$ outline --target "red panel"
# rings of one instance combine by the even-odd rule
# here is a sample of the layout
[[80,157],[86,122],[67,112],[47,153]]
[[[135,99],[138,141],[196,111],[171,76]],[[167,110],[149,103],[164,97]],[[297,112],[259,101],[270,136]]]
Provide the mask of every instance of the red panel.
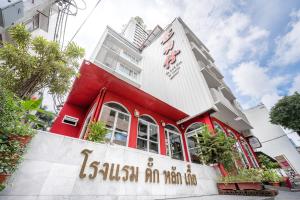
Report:
[[88,107],[97,96],[101,88],[106,87],[108,91],[113,92],[118,95],[133,102],[133,103],[138,104],[152,111],[168,118],[174,121],[177,121],[184,118],[188,116],[188,115],[181,111],[156,98],[145,92],[122,80],[118,78],[110,73],[95,65],[87,61],[84,61],[80,69],[80,76],[76,79],[74,83],[71,91],[68,97],[67,102],[71,104],[77,105],[81,107]]
[[[55,120],[52,127],[51,126],[50,132],[51,132],[68,136],[74,137],[78,137],[82,126],[83,125],[86,113],[86,109],[73,105],[66,103],[65,103],[57,118]],[[79,119],[78,122],[77,126],[73,126],[66,124],[62,123],[64,115],[68,115]]]

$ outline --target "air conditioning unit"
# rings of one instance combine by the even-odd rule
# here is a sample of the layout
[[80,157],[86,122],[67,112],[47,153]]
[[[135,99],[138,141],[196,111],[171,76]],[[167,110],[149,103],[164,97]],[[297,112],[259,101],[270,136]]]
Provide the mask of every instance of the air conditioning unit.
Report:
[[0,26],[4,28],[6,28],[14,24],[15,24],[15,22],[24,16],[24,5],[22,0],[0,0]]

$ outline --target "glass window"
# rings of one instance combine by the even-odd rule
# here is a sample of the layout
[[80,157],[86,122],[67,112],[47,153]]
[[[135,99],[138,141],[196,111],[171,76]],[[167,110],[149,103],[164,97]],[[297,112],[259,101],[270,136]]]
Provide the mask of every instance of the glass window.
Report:
[[154,120],[147,116],[142,116],[139,118],[138,127],[137,146],[137,148],[142,150],[151,152],[156,153],[160,152],[159,151],[158,146],[159,146],[158,139],[159,138],[158,131],[158,127],[154,121]]
[[200,148],[198,138],[198,137],[201,133],[202,130],[204,126],[204,124],[200,123],[194,123],[188,128],[186,133],[188,148],[189,153],[190,157],[190,161],[194,163],[202,163],[201,159],[200,158],[200,153],[201,155]]
[[228,136],[233,138],[237,141],[236,142],[234,146],[235,151],[237,152],[240,158],[240,159],[236,161],[238,162],[240,161],[243,166],[247,168],[249,168],[250,167],[249,162],[243,151],[241,146],[235,134],[229,129],[227,129]]
[[175,159],[182,160],[184,160],[183,154],[182,139],[179,131],[173,126],[167,125],[165,128],[165,135],[166,147],[166,151],[167,155]]
[[109,142],[113,142],[120,145],[126,146],[127,142],[128,133],[129,127],[130,116],[126,109],[119,105],[120,104],[112,103],[108,103],[104,105],[103,104],[102,113],[101,111],[100,121],[104,122],[106,124],[106,128],[108,132],[105,137],[106,141]]
[[247,152],[248,156],[252,163],[255,168],[258,168],[259,166],[257,162],[256,163],[256,159],[251,150],[250,147],[246,141],[242,138],[241,137],[241,142],[246,152]]
[[218,132],[223,132],[225,135],[225,132],[221,125],[214,121],[213,122],[214,128],[218,134]]
[[118,69],[121,73],[129,78],[136,80],[138,79],[138,75],[139,73],[133,69],[124,65],[123,63],[120,63]]

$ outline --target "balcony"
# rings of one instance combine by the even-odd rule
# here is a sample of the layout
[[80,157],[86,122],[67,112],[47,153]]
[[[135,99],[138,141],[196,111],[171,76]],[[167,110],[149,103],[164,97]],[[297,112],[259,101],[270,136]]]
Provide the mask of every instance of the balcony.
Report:
[[222,86],[220,88],[221,91],[226,98],[230,101],[234,101],[236,98],[229,87],[222,81]]
[[208,67],[219,79],[223,79],[224,77],[214,63],[210,63],[208,66]]
[[248,122],[244,114],[232,103],[219,91],[213,88],[210,89],[214,101],[217,108],[218,108],[218,112],[214,113],[213,116],[217,118],[226,123],[235,129],[239,131],[243,131],[248,130],[252,128],[250,124]]
[[211,88],[217,88],[221,86],[222,84],[215,74],[208,68],[204,66],[206,65],[203,62],[199,61],[198,61],[198,63],[200,67],[200,69],[210,89]]
[[130,64],[130,65],[122,59],[119,59],[118,55],[116,51],[109,50],[109,47],[107,47],[103,46],[96,57],[94,62],[100,67],[119,78],[137,87],[140,87],[140,79],[141,69]]

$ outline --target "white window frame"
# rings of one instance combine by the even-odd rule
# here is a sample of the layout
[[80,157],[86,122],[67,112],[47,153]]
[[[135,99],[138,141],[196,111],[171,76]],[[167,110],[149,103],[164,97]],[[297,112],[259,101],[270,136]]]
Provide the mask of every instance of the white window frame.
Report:
[[[151,142],[159,144],[158,145],[158,150],[157,154],[160,154],[160,132],[159,127],[157,123],[151,116],[147,115],[143,115],[141,116],[146,116],[152,119],[155,123],[156,124],[147,121],[140,118],[138,119],[137,136],[137,142],[139,138],[140,139],[145,141],[145,139],[144,138],[140,138],[139,135],[139,122],[142,121],[142,122],[147,124],[147,151],[145,152],[155,153],[150,151],[149,152],[150,146],[150,132],[149,130],[150,126],[149,126],[150,124],[156,126],[157,128],[157,135],[158,139],[157,142],[151,140]],[[141,149],[140,149],[138,150],[143,150]]]
[[241,138],[241,143],[248,155],[248,156],[251,161],[251,162],[254,166],[252,167],[256,168],[259,168],[259,166],[256,160],[255,156],[252,151],[251,148],[247,142],[244,138]]
[[[170,131],[172,133],[180,136],[181,144],[182,153],[183,157],[183,161],[185,161],[186,160],[185,155],[183,141],[182,135],[178,129],[176,128],[178,132],[171,130],[167,128],[164,128],[164,136],[165,138],[165,133],[167,130],[167,138],[164,139],[167,139],[168,143],[168,146],[167,147],[169,151],[170,155],[165,154],[168,156],[173,159],[171,154],[171,150],[169,136]],[[174,126],[169,124],[167,125],[171,126],[176,127]]]
[[[115,134],[117,121],[118,115],[120,113],[121,113],[128,116],[129,118],[128,127],[126,143],[126,147],[128,146],[128,142],[130,133],[131,117],[131,115],[127,108],[121,104],[117,102],[106,102],[106,103],[102,105],[101,111],[99,117],[98,116],[98,121],[100,121],[102,115],[104,110],[104,107],[108,107],[107,108],[112,110],[116,112],[115,118],[112,130],[111,128],[104,127],[108,130],[111,130],[112,132],[111,138],[110,138],[109,142],[112,143],[113,143],[113,139]],[[125,113],[116,109],[110,107],[105,104],[109,104],[110,103],[114,103],[119,105],[125,109],[128,113]],[[115,142],[114,144],[116,144]]]
[[[250,164],[248,159],[243,150],[242,146],[240,142],[236,136],[231,130],[227,128],[226,130],[228,135],[232,137],[233,137],[236,142],[235,145],[237,150],[239,154],[239,156],[242,162],[244,167],[245,167],[249,166],[250,168]],[[244,155],[245,160],[243,158]],[[246,161],[247,163],[244,162]],[[243,155],[241,155],[242,153]]]
[[[62,118],[62,123],[65,124],[76,127],[79,121],[79,118],[73,117],[74,116],[64,115],[63,120]],[[74,125],[64,122],[65,118],[68,118],[75,121],[75,124]]]
[[[190,151],[189,151],[190,149],[188,143],[188,137],[191,137],[196,135],[198,131],[202,129],[205,125],[204,123],[200,122],[197,122],[190,124],[186,130],[185,135],[186,144],[189,158],[189,162],[192,163],[193,163],[191,159]],[[195,124],[200,124],[201,127],[189,132],[186,131],[193,125]],[[191,149],[195,149],[198,147],[193,147],[195,148],[191,148]],[[196,163],[194,164],[198,164],[200,163]]]

